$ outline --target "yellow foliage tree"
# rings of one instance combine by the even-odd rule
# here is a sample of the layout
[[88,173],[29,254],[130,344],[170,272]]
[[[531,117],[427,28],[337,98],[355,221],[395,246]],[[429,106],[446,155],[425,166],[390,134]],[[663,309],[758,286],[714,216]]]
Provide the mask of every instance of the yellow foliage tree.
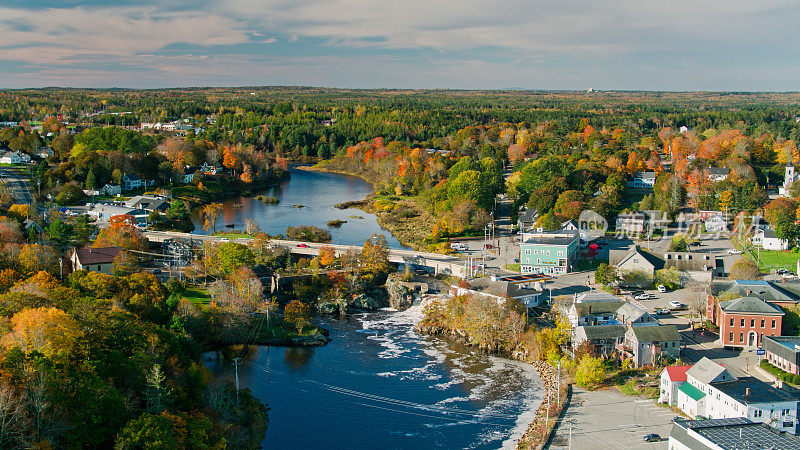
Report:
[[59,254],[54,248],[47,245],[33,244],[27,244],[22,246],[19,256],[19,261],[25,272],[30,274],[45,271],[55,273],[58,269]]
[[18,347],[25,353],[36,351],[48,356],[53,356],[67,352],[72,346],[83,334],[77,321],[60,309],[52,307],[28,308],[14,315],[11,319],[12,331],[2,337],[2,345],[7,348]]
[[320,246],[318,255],[319,261],[322,266],[329,266],[335,262],[335,250],[330,245],[325,245],[321,247]]

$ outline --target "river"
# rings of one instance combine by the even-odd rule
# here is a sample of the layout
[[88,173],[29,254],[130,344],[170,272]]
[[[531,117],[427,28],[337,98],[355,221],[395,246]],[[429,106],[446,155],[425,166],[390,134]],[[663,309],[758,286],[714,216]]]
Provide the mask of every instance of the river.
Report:
[[[333,243],[349,245],[363,245],[365,239],[374,234],[383,234],[387,239],[387,244],[392,248],[404,248],[390,232],[378,224],[376,216],[356,209],[339,210],[333,206],[340,202],[363,199],[373,191],[372,185],[359,178],[350,176],[292,169],[290,178],[279,185],[262,192],[263,195],[279,198],[279,204],[266,204],[254,198],[239,196],[226,198],[223,203],[223,213],[216,220],[216,230],[231,230],[224,225],[234,224],[233,230],[243,231],[245,227],[244,219],[254,220],[263,232],[270,234],[285,234],[287,226],[314,225],[332,232]],[[199,211],[194,210],[192,217],[196,233],[205,233]],[[326,222],[337,219],[347,221],[339,228],[327,227]],[[296,208],[292,205],[304,205],[304,208]]]
[[[357,315],[342,319],[322,319],[320,325],[330,330],[331,341],[327,346],[312,348],[261,347],[239,365],[239,382],[270,406],[269,426],[263,448],[360,449],[385,448],[492,448],[511,447],[527,428],[543,396],[541,382],[533,366],[510,360],[489,356],[461,344],[440,338],[419,336],[412,328],[422,315],[422,306],[416,305],[405,312],[382,311]],[[330,219],[349,220],[340,230],[330,229],[337,243],[361,245],[372,233],[384,234],[390,246],[400,247],[399,242],[376,223],[375,216],[356,210],[338,210],[332,205],[345,201],[362,199],[372,192],[372,186],[357,178],[332,174],[293,170],[291,179],[264,193],[281,199],[279,205],[266,205],[257,200],[241,197],[226,200],[224,212],[218,220],[218,228],[231,223],[241,230],[245,218],[254,219],[262,230],[271,234],[284,233],[287,226],[304,224],[322,226]],[[234,367],[228,362],[218,361],[213,353],[204,355],[208,367],[219,377],[234,380]],[[350,219],[349,215],[360,215],[364,219]],[[304,204],[305,208],[293,208],[292,204]]]
[[[384,311],[353,316],[343,320],[327,319],[320,324],[329,329],[332,340],[327,346],[314,348],[260,347],[251,359],[239,364],[240,383],[269,405],[269,426],[263,448],[356,449],[392,448],[511,448],[526,429],[542,397],[542,385],[534,368],[527,364],[487,355],[458,343],[436,337],[422,337],[412,329],[421,316],[421,307],[417,305],[404,312]],[[210,354],[206,354],[206,364],[217,376],[234,381],[233,365],[220,362]]]

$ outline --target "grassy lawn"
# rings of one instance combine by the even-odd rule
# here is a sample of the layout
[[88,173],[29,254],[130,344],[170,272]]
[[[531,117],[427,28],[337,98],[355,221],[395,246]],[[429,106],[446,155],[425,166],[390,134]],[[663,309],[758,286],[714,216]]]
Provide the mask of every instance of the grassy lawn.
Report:
[[508,264],[504,266],[505,269],[510,271],[519,272],[520,272],[520,263],[511,263],[513,264]]
[[[797,261],[800,260],[800,253],[789,251],[761,250],[760,253],[760,269],[763,271],[768,271],[774,269],[784,268],[794,272],[797,270]],[[752,251],[754,259],[758,257],[758,251]]]
[[206,289],[198,286],[188,286],[183,296],[185,298],[190,301],[196,305],[205,305],[209,303],[211,299],[210,295]]
[[575,271],[579,271],[596,270],[599,265],[605,261],[598,259],[590,259],[588,260],[578,260],[575,265]]

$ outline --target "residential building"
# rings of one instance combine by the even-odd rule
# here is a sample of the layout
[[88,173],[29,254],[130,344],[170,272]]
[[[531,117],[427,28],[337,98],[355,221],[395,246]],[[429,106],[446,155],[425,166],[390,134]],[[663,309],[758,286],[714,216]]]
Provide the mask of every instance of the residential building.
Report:
[[677,404],[678,388],[686,382],[687,378],[686,372],[692,366],[688,365],[683,365],[679,366],[667,366],[662,372],[660,378],[660,390],[658,403],[666,403],[671,406],[676,406]]
[[572,231],[558,230],[560,231],[543,231],[523,234],[520,245],[520,269],[522,273],[534,273],[557,274],[572,272],[580,240],[579,233]]
[[788,240],[777,237],[777,236],[772,228],[767,228],[765,229],[756,229],[752,239],[752,243],[757,246],[760,246],[766,250],[789,250],[789,244]]
[[25,164],[31,162],[31,157],[25,153],[9,151],[0,156],[0,163],[5,164]]
[[221,172],[222,172],[223,168],[218,164],[209,164],[208,162],[204,162],[200,169],[204,174],[211,175],[216,175]]
[[183,176],[181,180],[182,182],[187,184],[193,182],[195,175],[195,173],[199,170],[195,167],[186,167],[184,170]]
[[656,271],[673,267],[682,272],[685,277],[704,283],[710,283],[715,276],[720,276],[724,274],[724,267],[723,260],[704,253],[680,252],[673,252],[665,253],[662,258],[641,249],[634,245],[628,250],[610,250],[609,255],[609,264],[616,267],[620,274],[635,271],[641,271],[646,273],[650,276],[650,280],[654,280]]
[[121,186],[119,185],[107,184],[98,190],[98,195],[105,196],[113,196],[117,195],[121,193]]
[[518,215],[517,225],[520,232],[524,232],[533,228],[534,227],[539,216],[538,211],[535,209],[528,208],[524,205],[519,208]]
[[122,181],[123,182],[122,189],[126,191],[134,190],[139,189],[144,187],[144,183],[142,179],[138,175],[134,174],[124,174]]
[[[631,272],[645,272],[649,277],[648,282],[652,282],[655,275],[655,271],[663,267],[663,262],[656,256],[640,249],[634,244],[629,250],[609,250],[609,265],[617,267],[617,272],[621,275]],[[623,280],[620,285],[628,285]]]
[[758,449],[795,449],[800,448],[800,438],[791,434],[777,432],[762,422],[755,422],[745,418],[728,418],[726,419],[692,420],[674,420],[673,425],[669,438],[668,449],[673,450],[694,450],[698,449],[719,450]]
[[622,324],[634,327],[643,326],[655,326],[659,325],[658,320],[652,315],[634,304],[629,302],[626,302],[618,308],[615,314],[616,319]]
[[32,227],[38,233],[44,233],[45,231],[43,227],[42,227],[37,223],[33,220],[28,217],[23,222],[23,227],[25,232],[27,233]]
[[169,209],[170,204],[162,198],[153,196],[147,196],[137,195],[124,202],[124,205],[129,208],[136,209],[142,209],[148,211],[148,212],[157,211],[163,212]]
[[652,189],[655,183],[656,177],[656,172],[634,172],[631,176],[627,183],[629,187],[637,189]]
[[596,301],[598,302],[578,303],[574,303],[568,308],[567,317],[570,321],[572,327],[600,325],[607,324],[621,324],[616,318],[616,313],[619,308],[627,302],[623,301]]
[[486,296],[502,302],[509,298],[517,300],[527,307],[540,307],[546,299],[540,286],[537,288],[536,283],[515,283],[503,280],[493,279],[495,277],[482,277],[470,281],[470,287],[468,288],[453,286],[457,295],[465,295],[472,294]]
[[680,345],[681,337],[675,325],[639,326],[633,326],[629,325],[624,338],[624,342],[617,344],[617,349],[621,358],[631,360],[636,368],[660,362],[665,355],[676,360],[680,358],[681,349]]
[[109,274],[113,274],[113,265],[114,259],[123,249],[119,247],[105,247],[103,248],[92,248],[74,249],[70,258],[73,270],[81,270],[94,271]]
[[720,344],[726,347],[753,347],[760,346],[763,336],[781,336],[782,319],[784,314],[781,309],[756,297],[747,296],[731,300],[720,302],[717,307],[716,319],[715,323],[719,328]]
[[581,293],[575,293],[573,299],[573,303],[607,302],[624,302],[625,300],[607,292],[600,290],[593,289],[593,290]]
[[712,215],[704,220],[704,224],[706,232],[728,232],[728,225],[727,221],[723,215]]
[[800,337],[794,336],[764,336],[762,343],[762,347],[765,352],[765,358],[768,362],[785,371],[796,375],[800,374]]
[[579,234],[580,240],[581,245],[586,245],[589,241],[589,234],[587,229],[581,229],[578,223],[575,220],[571,219],[562,223],[560,230],[565,231],[577,232]]
[[693,418],[719,419],[741,417],[769,424],[779,431],[796,432],[798,400],[789,394],[752,377],[734,377],[723,366],[705,357],[686,371],[687,381],[678,388],[678,408]]
[[609,356],[614,353],[617,343],[624,339],[627,329],[626,325],[612,324],[606,325],[580,326],[573,328],[572,342],[573,352],[587,343],[592,346],[595,354],[602,356]]
[[616,228],[617,232],[623,232],[629,234],[639,234],[644,233],[648,222],[647,216],[642,212],[628,212],[626,213],[621,213],[617,216],[616,223]]
[[709,181],[716,182],[723,181],[728,178],[730,173],[730,169],[726,168],[716,167],[710,167],[706,169],[706,176]]
[[791,197],[790,190],[794,182],[800,179],[800,173],[796,172],[795,169],[790,162],[785,169],[785,174],[784,183],[779,189],[779,195],[785,197]]

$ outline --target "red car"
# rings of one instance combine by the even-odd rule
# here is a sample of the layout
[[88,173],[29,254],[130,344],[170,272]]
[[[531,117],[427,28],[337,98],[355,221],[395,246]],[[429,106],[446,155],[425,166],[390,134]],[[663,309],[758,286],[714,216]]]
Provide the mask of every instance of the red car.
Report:
[[302,243],[301,244],[297,244],[297,246],[295,247],[302,248],[306,248],[310,247],[306,244]]

